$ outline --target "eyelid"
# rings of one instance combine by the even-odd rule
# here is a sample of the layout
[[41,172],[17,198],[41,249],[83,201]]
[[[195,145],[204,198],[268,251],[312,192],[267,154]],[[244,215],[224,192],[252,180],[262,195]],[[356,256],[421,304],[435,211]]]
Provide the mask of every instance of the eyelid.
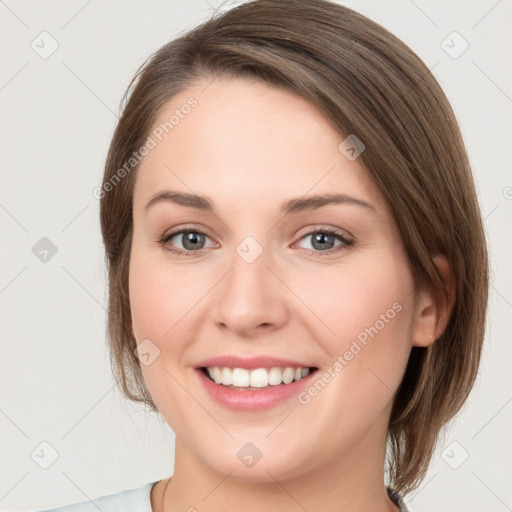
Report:
[[[294,246],[305,238],[317,233],[322,233],[334,236],[343,243],[339,246],[323,251],[312,249],[302,249],[311,254],[320,255],[329,255],[336,254],[342,250],[352,246],[355,242],[355,238],[351,234],[344,230],[325,225],[315,225],[308,228],[304,228],[305,232],[298,236],[298,240],[291,245]],[[170,249],[164,246],[170,239],[185,232],[196,232],[204,235],[214,241],[215,244],[218,244],[213,237],[212,238],[207,230],[192,224],[188,225],[180,226],[170,229],[156,241],[170,252],[182,256],[200,256],[208,248],[205,248],[194,251],[176,248]]]
[[[299,240],[306,236],[318,232],[328,232],[354,241],[354,236],[346,230],[340,228],[336,228],[326,225],[317,224],[302,230],[302,234],[299,235]],[[185,225],[170,229],[163,234],[161,238],[167,238],[179,234],[183,231],[195,231],[204,234],[213,239],[214,239],[208,231],[208,230],[193,224]]]
[[299,239],[301,239],[305,236],[315,233],[320,232],[328,232],[344,238],[348,240],[354,241],[355,237],[351,233],[346,230],[328,225],[317,224],[310,227],[305,228],[300,232],[303,233],[299,235]]
[[176,235],[181,233],[185,231],[189,231],[198,232],[206,235],[211,238],[212,237],[207,230],[194,224],[185,225],[172,228],[167,231],[163,234],[161,238],[168,238]]
[[[186,232],[200,233],[214,242],[214,244],[218,244],[214,238],[210,235],[208,231],[202,228],[196,226],[190,225],[192,226],[181,226],[172,229],[162,235],[159,240],[162,244],[167,241],[176,236],[181,235]],[[201,249],[196,251],[190,251],[198,254],[205,249]],[[187,251],[189,250],[178,249],[178,251]]]
[[341,244],[328,250],[323,251],[312,249],[302,249],[315,256],[324,256],[326,257],[339,254],[343,250],[353,246],[355,243],[355,237],[344,230],[325,225],[316,225],[306,229],[306,231],[299,235],[298,240],[292,245],[294,246],[304,239],[317,233],[322,233],[334,236],[336,238],[341,242]]

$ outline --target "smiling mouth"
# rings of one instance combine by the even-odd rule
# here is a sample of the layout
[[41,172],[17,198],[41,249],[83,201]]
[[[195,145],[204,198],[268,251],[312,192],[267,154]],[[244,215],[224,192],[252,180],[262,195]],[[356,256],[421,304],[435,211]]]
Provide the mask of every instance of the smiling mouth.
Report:
[[214,366],[212,367],[200,367],[199,370],[211,381],[217,384],[231,389],[255,391],[267,389],[274,386],[285,386],[303,379],[319,369],[315,367],[282,367],[260,368],[250,370],[243,368],[235,368]]

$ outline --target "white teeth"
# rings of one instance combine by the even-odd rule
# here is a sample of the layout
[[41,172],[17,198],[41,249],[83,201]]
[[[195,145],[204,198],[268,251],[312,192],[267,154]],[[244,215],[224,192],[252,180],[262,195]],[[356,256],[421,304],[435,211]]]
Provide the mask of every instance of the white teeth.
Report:
[[232,372],[230,368],[228,368],[224,367],[223,369],[222,367],[222,379],[221,383],[224,385],[232,385]]
[[232,385],[236,387],[248,387],[250,383],[250,375],[248,369],[237,368],[232,369]]
[[270,385],[280,385],[282,382],[282,373],[280,368],[275,367],[270,369],[269,374],[268,380]]
[[250,374],[250,387],[264,387],[268,386],[269,382],[269,376],[267,370],[263,368],[259,368],[251,371]]
[[212,377],[217,384],[220,384],[222,381],[221,371],[219,367],[214,367],[213,370],[213,375]]
[[261,368],[250,370],[239,368],[219,367],[207,367],[207,372],[215,383],[227,386],[243,387],[264,388],[268,386],[274,386],[283,384],[289,384],[294,381],[298,381],[310,374],[309,368],[300,367],[296,368],[290,367],[283,368],[277,367],[267,368]]
[[295,372],[293,368],[287,367],[284,371],[282,375],[282,379],[285,384],[289,384],[290,383],[294,380],[294,376]]

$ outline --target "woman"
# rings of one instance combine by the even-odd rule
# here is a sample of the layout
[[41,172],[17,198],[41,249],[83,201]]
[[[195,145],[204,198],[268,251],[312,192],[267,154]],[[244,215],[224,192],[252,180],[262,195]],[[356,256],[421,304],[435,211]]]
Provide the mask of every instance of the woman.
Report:
[[[343,6],[321,0],[256,0],[227,11],[159,49],[136,75],[109,150],[101,190],[101,224],[109,271],[109,341],[115,375],[125,396],[161,413],[177,436],[173,477],[85,504],[68,505],[58,511],[114,510],[168,512],[180,510],[244,510],[405,511],[403,496],[422,482],[441,428],[458,412],[471,390],[478,368],[484,333],[488,281],[487,256],[481,218],[465,148],[450,105],[430,71],[410,49],[381,26]],[[390,481],[385,485],[386,462]]]

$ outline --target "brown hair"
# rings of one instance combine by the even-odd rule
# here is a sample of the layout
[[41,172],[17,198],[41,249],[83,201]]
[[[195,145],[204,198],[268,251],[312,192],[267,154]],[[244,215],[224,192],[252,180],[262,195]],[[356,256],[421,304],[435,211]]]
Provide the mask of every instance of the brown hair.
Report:
[[359,158],[391,206],[406,249],[417,286],[431,291],[439,307],[447,300],[447,289],[431,257],[439,252],[448,258],[456,288],[456,297],[449,323],[440,338],[426,348],[414,346],[392,409],[388,431],[391,485],[400,493],[415,489],[424,477],[442,427],[462,408],[476,378],[484,335],[488,287],[488,265],[484,231],[468,159],[455,116],[446,97],[428,68],[405,44],[381,26],[346,7],[323,0],[257,0],[244,3],[208,21],[162,47],[138,71],[122,99],[126,102],[107,155],[101,195],[100,212],[109,279],[108,337],[113,372],[124,395],[131,400],[148,404],[153,411],[157,410],[147,390],[135,351],[136,343],[131,328],[128,277],[132,231],[132,199],[137,166],[120,176],[120,170],[145,142],[160,111],[171,98],[202,79],[212,80],[215,76],[252,77],[295,92],[319,109],[341,134],[355,134],[367,147]]

